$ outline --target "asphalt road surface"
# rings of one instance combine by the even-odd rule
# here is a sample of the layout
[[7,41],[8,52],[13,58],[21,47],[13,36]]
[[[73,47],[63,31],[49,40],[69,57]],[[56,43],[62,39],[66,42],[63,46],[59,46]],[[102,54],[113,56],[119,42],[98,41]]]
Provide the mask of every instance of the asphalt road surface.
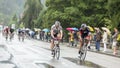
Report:
[[78,56],[78,49],[74,48],[68,47],[64,44],[60,44],[61,52],[60,58],[59,60],[53,59],[53,57],[51,55],[50,47],[50,43],[49,43],[42,41],[35,40],[31,39],[25,39],[25,41],[23,42],[18,40],[17,36],[16,35],[12,41],[6,41],[4,37],[3,38],[1,34],[0,36],[0,68],[119,68],[120,66],[120,58],[115,57],[107,55],[96,53],[88,51],[87,54],[87,56],[85,62],[80,62]]

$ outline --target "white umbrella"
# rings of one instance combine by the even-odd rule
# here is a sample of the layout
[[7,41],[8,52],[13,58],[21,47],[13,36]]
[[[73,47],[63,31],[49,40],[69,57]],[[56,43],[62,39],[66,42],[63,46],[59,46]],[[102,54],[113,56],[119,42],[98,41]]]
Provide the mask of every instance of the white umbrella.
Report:
[[95,30],[100,31],[100,29],[96,27],[94,27]]
[[28,28],[26,28],[26,30],[31,30]]
[[108,28],[104,27],[101,28],[106,31],[108,34],[109,36],[111,34],[110,30]]

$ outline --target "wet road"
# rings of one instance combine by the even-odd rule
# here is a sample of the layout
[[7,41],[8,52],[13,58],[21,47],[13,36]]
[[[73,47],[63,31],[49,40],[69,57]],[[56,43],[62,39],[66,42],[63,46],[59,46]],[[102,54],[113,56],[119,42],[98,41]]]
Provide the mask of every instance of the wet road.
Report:
[[0,68],[68,68],[66,67],[73,68],[119,68],[120,66],[120,58],[110,56],[96,53],[90,52],[87,53],[86,61],[84,62],[80,62],[78,58],[78,50],[74,48],[67,47],[63,44],[61,44],[61,55],[59,60],[53,59],[51,55],[50,47],[50,43],[47,43],[42,41],[32,40],[33,39],[29,40],[27,38],[24,42],[18,41],[17,36],[15,36],[15,40],[14,38],[10,43],[9,39],[8,41],[4,41],[6,40],[0,35]]

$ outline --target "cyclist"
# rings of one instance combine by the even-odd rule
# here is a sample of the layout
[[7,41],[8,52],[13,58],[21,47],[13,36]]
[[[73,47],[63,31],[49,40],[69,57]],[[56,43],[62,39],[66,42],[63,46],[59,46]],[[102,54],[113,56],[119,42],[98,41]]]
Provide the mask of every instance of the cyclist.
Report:
[[52,25],[51,30],[51,48],[52,54],[53,56],[53,53],[54,49],[53,51],[54,45],[54,39],[58,39],[61,40],[63,35],[62,27],[61,26],[59,21],[55,21],[55,23],[56,24]]
[[[83,46],[83,42],[85,38],[86,39],[88,40],[89,34],[89,29],[86,24],[82,24],[80,29],[79,32],[80,30],[79,36],[80,42],[80,50],[82,46]],[[81,52],[79,49],[79,55]],[[88,43],[87,41],[86,43]]]
[[20,42],[20,39],[21,37],[23,42],[24,40],[25,31],[22,29],[18,29],[18,38]]
[[7,27],[9,26],[5,27],[4,31],[4,35],[7,41],[9,32],[9,27]]
[[10,41],[14,36],[14,29],[12,28],[10,28],[9,32],[10,30]]

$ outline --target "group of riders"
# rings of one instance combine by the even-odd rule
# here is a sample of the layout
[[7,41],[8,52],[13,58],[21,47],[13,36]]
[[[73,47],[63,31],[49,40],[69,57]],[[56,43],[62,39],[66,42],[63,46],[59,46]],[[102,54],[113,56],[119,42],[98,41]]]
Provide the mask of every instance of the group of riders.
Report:
[[[8,38],[11,42],[14,37],[15,33],[15,29],[13,28],[9,28],[8,26],[4,28],[2,32],[2,34],[5,38],[7,42]],[[18,29],[17,34],[18,32],[18,39],[24,41],[25,32],[26,31],[22,29]]]
[[[51,44],[50,48],[51,46],[52,56],[53,54],[54,49],[53,49],[55,45],[54,46],[54,41],[55,39],[59,39],[59,43],[62,39],[63,37],[63,32],[61,24],[59,21],[55,21],[55,22],[51,27],[51,32],[50,30],[51,38]],[[79,34],[80,46],[81,49],[81,46],[84,44],[82,43],[84,39],[88,36],[90,31],[89,30],[86,24],[82,24],[79,30]],[[15,33],[15,29],[7,27],[5,29],[4,27],[3,34],[5,37],[7,41],[8,38],[8,36],[11,41],[12,39],[13,38]],[[17,30],[18,36],[19,41],[21,39],[23,42],[24,40],[25,34],[28,33],[27,31],[20,29]],[[80,53],[80,49],[79,52],[77,53]]]
[[6,39],[7,41],[8,39],[8,37],[11,41],[14,36],[14,29],[13,28],[5,27],[2,32],[2,34]]
[[[54,46],[54,41],[55,39],[59,39],[59,41],[62,40],[63,33],[62,28],[62,27],[59,21],[55,21],[55,23],[56,24],[52,25],[51,30],[51,38],[52,36],[51,43],[51,48],[52,54],[53,56],[54,49],[53,49],[55,45]],[[89,29],[86,24],[82,24],[79,30],[79,36],[78,36],[80,41],[80,50],[83,45],[84,44],[83,41],[85,39],[90,40],[86,37],[88,37],[90,32]],[[80,51],[79,49],[78,53],[81,53],[81,49]],[[87,41],[86,43],[88,43]]]

